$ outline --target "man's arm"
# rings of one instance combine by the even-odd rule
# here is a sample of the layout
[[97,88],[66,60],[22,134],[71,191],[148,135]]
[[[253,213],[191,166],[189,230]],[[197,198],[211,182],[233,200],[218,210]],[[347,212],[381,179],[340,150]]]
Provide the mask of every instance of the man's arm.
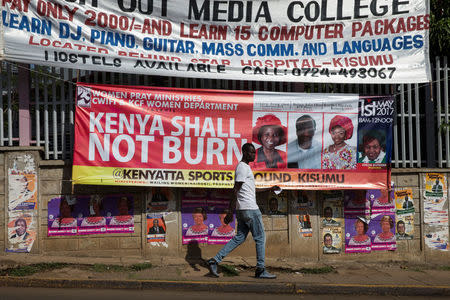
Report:
[[269,188],[255,188],[259,191],[269,191],[269,190],[274,193],[278,191],[279,191],[278,193],[279,195],[279,192],[283,191],[282,190],[279,186],[275,185]]
[[235,184],[233,188],[234,195],[233,196],[229,203],[229,212],[226,217],[225,215],[224,222],[227,224],[231,223],[233,219],[233,216],[236,205],[237,198],[237,194],[240,189],[241,189],[243,182],[235,182]]

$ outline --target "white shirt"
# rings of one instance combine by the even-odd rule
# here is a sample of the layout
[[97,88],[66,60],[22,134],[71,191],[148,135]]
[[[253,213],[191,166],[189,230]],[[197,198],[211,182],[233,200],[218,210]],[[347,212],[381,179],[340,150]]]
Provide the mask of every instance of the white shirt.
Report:
[[298,168],[305,169],[321,169],[321,145],[317,141],[313,139],[310,149],[304,149],[300,147],[297,140],[292,141],[288,145],[288,163],[298,163]]
[[[386,154],[384,153],[386,152],[380,151],[379,155],[378,156],[373,162],[374,163],[382,163],[384,159]],[[362,163],[370,163],[370,161],[368,157],[366,156],[364,156],[363,160],[362,158]]]
[[243,183],[240,189],[237,193],[237,197],[236,210],[254,210],[259,208],[256,202],[255,185],[255,181],[253,173],[249,165],[241,161],[238,164],[235,171],[235,182],[241,182]]

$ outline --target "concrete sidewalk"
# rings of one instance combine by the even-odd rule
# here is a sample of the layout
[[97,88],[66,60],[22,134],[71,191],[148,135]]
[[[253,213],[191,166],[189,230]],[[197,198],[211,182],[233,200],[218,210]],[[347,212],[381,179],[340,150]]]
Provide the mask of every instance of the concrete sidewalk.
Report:
[[[126,289],[167,289],[249,293],[298,294],[342,294],[420,296],[450,296],[450,269],[437,266],[387,262],[382,264],[367,264],[359,262],[338,263],[325,265],[316,263],[308,263],[291,260],[268,260],[267,264],[270,271],[278,275],[276,280],[263,280],[253,278],[252,259],[248,260],[238,257],[227,259],[223,264],[234,266],[239,273],[239,276],[227,277],[222,275],[219,279],[210,277],[206,266],[202,260],[186,260],[174,258],[164,258],[159,261],[151,261],[153,268],[140,271],[114,272],[95,272],[84,266],[95,263],[109,265],[127,265],[145,262],[138,259],[121,260],[104,258],[66,258],[50,257],[44,262],[62,262],[75,264],[63,268],[42,273],[38,273],[23,277],[0,276],[0,286],[17,287],[91,288]],[[6,256],[0,259],[0,269],[16,267],[24,257]],[[26,260],[28,264],[43,262],[43,257],[26,256]],[[332,272],[313,274],[324,270]]]

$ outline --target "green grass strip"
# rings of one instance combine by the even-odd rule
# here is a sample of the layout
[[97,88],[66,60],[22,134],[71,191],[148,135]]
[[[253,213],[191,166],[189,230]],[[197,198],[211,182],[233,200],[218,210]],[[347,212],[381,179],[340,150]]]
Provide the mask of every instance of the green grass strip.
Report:
[[223,274],[226,278],[227,277],[239,276],[239,273],[234,266],[229,265],[225,264],[224,264],[220,266]]
[[66,263],[38,263],[36,264],[26,265],[20,266],[13,268],[9,268],[0,272],[1,277],[2,276],[15,276],[19,277],[28,276],[36,273],[58,269],[60,269],[68,266],[68,264]]

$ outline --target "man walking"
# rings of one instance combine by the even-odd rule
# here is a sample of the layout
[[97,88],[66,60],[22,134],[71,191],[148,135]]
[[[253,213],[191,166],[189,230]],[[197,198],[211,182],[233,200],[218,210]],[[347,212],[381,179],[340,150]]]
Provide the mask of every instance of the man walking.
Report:
[[257,263],[255,274],[255,278],[276,278],[276,275],[268,273],[265,268],[265,233],[262,219],[262,215],[256,202],[255,185],[254,177],[251,169],[249,163],[254,161],[256,152],[254,147],[251,143],[247,143],[242,146],[243,158],[238,164],[235,173],[235,182],[234,191],[236,196],[230,202],[230,211],[225,218],[225,223],[230,223],[233,218],[233,211],[236,207],[237,229],[237,234],[217,253],[215,257],[210,259],[208,262],[210,272],[213,276],[218,277],[217,269],[218,265],[223,259],[226,256],[238,246],[244,242],[249,232],[251,232],[256,245]]

